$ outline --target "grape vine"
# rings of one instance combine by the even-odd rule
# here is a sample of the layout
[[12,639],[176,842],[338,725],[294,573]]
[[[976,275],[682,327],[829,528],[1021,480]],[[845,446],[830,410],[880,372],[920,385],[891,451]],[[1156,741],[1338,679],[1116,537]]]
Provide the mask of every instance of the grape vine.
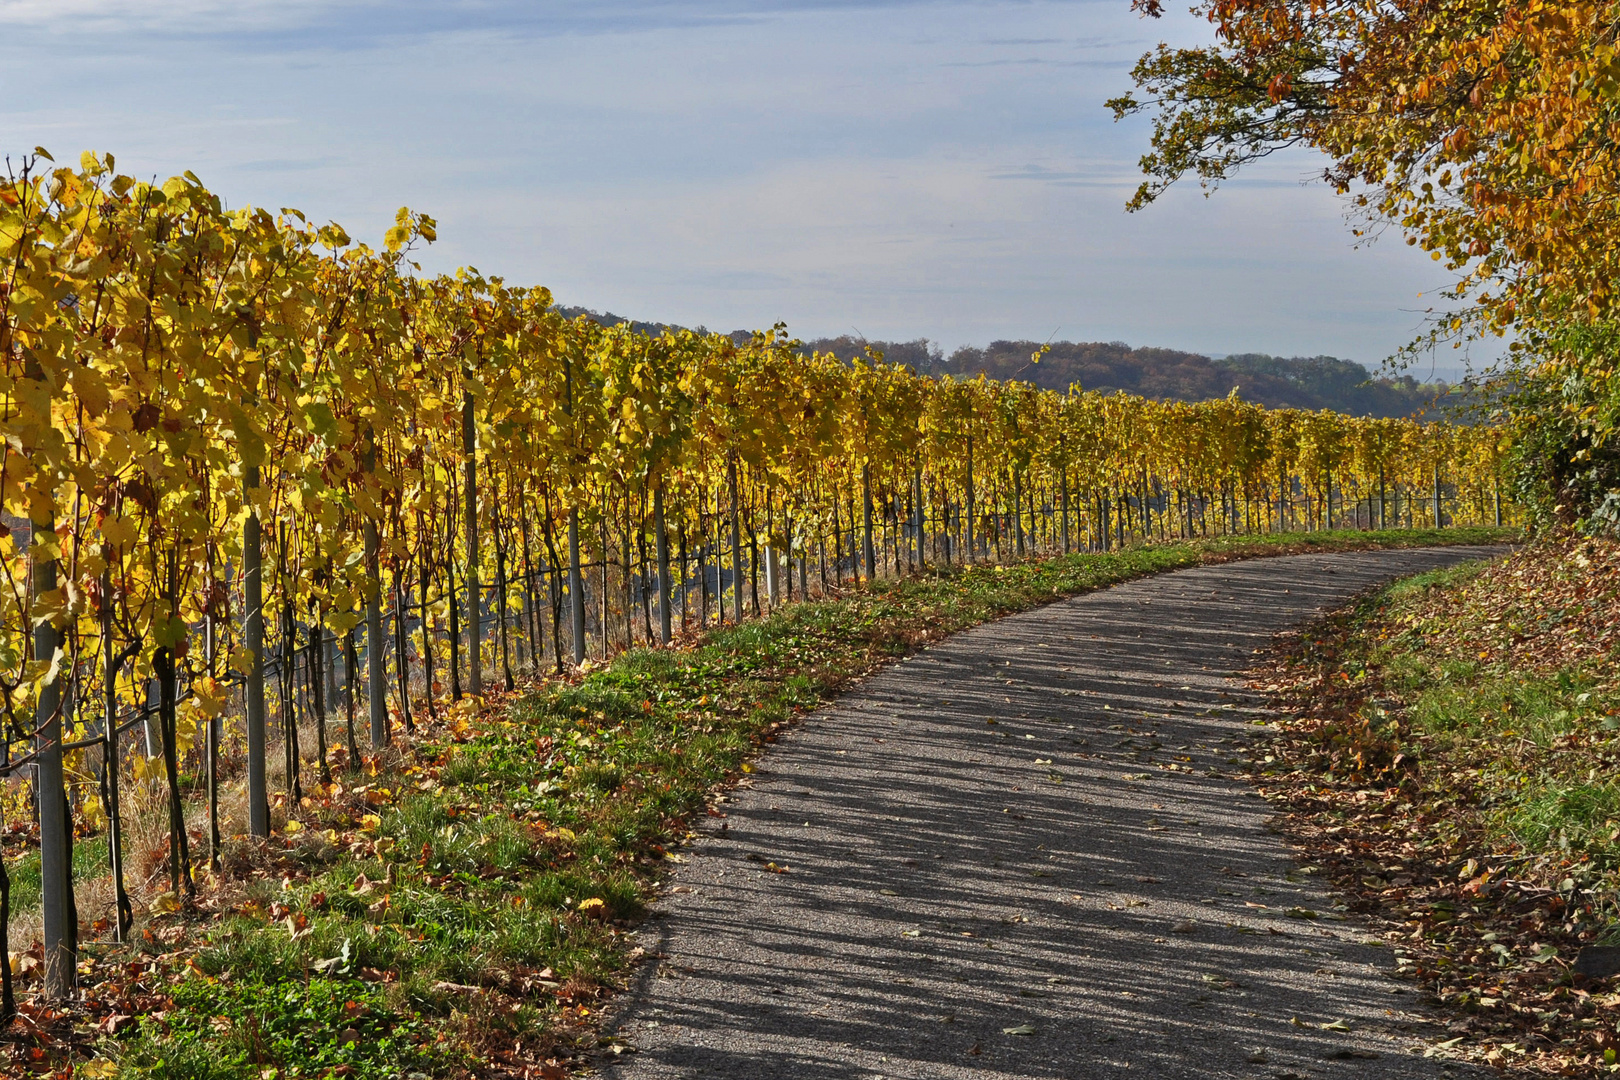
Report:
[[[292,211],[229,210],[190,173],[155,186],[116,173],[111,154],[60,169],[41,151],[0,184],[0,486],[6,518],[0,528],[0,698],[7,774],[33,770],[41,826],[46,992],[64,994],[73,981],[76,922],[68,876],[73,818],[108,827],[121,934],[132,918],[121,866],[119,788],[130,781],[168,789],[170,894],[181,904],[219,845],[218,781],[226,761],[248,776],[247,832],[268,834],[273,784],[292,801],[388,743],[393,731],[497,681],[504,685],[871,578],[927,567],[1219,533],[1497,520],[1501,436],[1495,429],[1260,408],[1235,398],[1188,405],[981,380],[932,380],[882,360],[802,355],[781,326],[747,340],[683,330],[649,334],[557,314],[550,293],[475,273],[422,277],[410,255],[436,237],[433,219],[403,210],[376,250]],[[211,800],[206,851],[193,851],[182,810],[181,773],[205,775]]]

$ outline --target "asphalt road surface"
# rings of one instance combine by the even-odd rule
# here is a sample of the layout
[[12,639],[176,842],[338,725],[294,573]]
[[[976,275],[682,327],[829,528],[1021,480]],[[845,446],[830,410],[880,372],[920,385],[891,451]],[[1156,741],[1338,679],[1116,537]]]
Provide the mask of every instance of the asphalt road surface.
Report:
[[1327,887],[1268,828],[1269,806],[1237,775],[1258,700],[1233,679],[1275,635],[1386,579],[1499,553],[1501,549],[1445,548],[1278,557],[1173,572],[1078,597],[966,631],[880,673],[803,722],[760,760],[758,772],[706,824],[637,940],[649,955],[607,1021],[623,1052],[601,1064],[611,1080],[670,1078],[849,1080],[905,1078],[1446,1077],[1473,1071],[1421,1053],[1447,1032],[1417,1005],[1412,983],[1391,979],[1392,953],[1335,910]]

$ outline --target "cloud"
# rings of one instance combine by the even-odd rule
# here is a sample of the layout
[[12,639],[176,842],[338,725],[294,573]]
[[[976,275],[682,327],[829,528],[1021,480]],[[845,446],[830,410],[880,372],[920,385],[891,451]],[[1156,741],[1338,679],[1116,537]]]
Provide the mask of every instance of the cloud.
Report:
[[235,163],[234,168],[244,172],[284,173],[325,170],[341,164],[341,159],[332,156],[306,158],[286,157],[243,161]]
[[1131,66],[1132,60],[1060,60],[1048,58],[1030,57],[1017,59],[1001,59],[977,61],[954,61],[946,62],[941,66],[964,68],[987,68],[1017,66],[1044,66],[1060,68],[1106,68],[1125,69]]
[[[921,7],[935,0],[195,0],[193,0],[0,0],[0,25],[57,35],[100,36],[144,35],[231,41],[254,47],[281,44],[353,48],[385,40],[474,31],[537,37],[577,34],[634,33],[662,29],[729,25],[799,14],[875,11]],[[1099,0],[1046,0],[1068,6],[1086,6]],[[989,6],[994,0],[965,0]]]
[[[1239,185],[1206,202],[1196,191],[1174,192],[1146,213],[1125,215],[1122,190],[1096,180],[1109,169],[1082,159],[1020,167],[1024,176],[1077,176],[1079,182],[1024,186],[997,181],[991,163],[937,155],[877,163],[853,157],[802,161],[720,181],[570,192],[512,214],[510,206],[473,200],[446,208],[460,233],[447,242],[474,251],[504,250],[497,260],[547,282],[565,302],[728,330],[761,327],[781,318],[802,337],[841,332],[853,323],[874,339],[929,337],[949,346],[1040,335],[1061,323],[1065,337],[1235,352],[1330,353],[1376,361],[1416,332],[1420,319],[1408,311],[1418,290],[1433,284],[1434,272],[1398,244],[1371,251],[1351,251],[1333,196],[1322,187]],[[1302,170],[1304,154],[1277,170]],[[434,254],[454,263],[460,249]]]
[[1108,187],[1134,189],[1141,181],[1140,173],[1123,162],[1096,161],[1085,168],[1064,170],[1033,164],[991,172],[986,177],[994,181],[1027,181],[1064,186]]
[[[295,206],[374,241],[402,203],[436,216],[441,239],[422,256],[430,273],[472,263],[515,282],[548,284],[563,301],[638,317],[728,329],[787,322],[806,336],[858,326],[870,336],[961,343],[1044,335],[1057,324],[1066,335],[1239,352],[1253,349],[1377,358],[1412,335],[1414,292],[1435,286],[1439,270],[1401,244],[1352,253],[1339,206],[1324,189],[1298,183],[1320,167],[1308,154],[1283,155],[1205,201],[1193,185],[1136,216],[1122,212],[1149,129],[1138,119],[1115,125],[1101,103],[1130,85],[1121,67],[1143,29],[1123,0],[877,0],[596,0],[398,0],[0,0],[0,90],[6,101],[3,150],[45,145],[68,160],[85,147],[114,150],[122,170],[144,177],[194,170],[231,205]],[[1150,30],[1189,45],[1210,32],[1201,21],[1168,15]]]
[[147,0],[0,0],[0,25],[41,28],[73,33],[143,30],[186,31],[201,34],[220,31],[247,32],[311,25],[344,9],[380,8],[381,3],[334,0],[166,0],[158,4]]

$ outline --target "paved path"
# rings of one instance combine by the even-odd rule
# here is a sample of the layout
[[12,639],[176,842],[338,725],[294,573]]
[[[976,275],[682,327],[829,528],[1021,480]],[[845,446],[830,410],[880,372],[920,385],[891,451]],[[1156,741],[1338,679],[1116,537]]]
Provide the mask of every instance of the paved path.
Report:
[[[969,630],[880,674],[809,718],[762,759],[756,781],[727,800],[639,937],[650,958],[608,1024],[630,1050],[603,1067],[613,1080],[668,1078],[851,1080],[898,1078],[1442,1077],[1464,1071],[1412,1051],[1446,1034],[1416,1011],[1412,984],[1387,978],[1392,954],[1334,915],[1330,894],[1267,829],[1268,807],[1236,773],[1255,699],[1230,678],[1278,633],[1384,579],[1495,553],[1500,549],[1454,548],[1274,558],[1170,572]],[[1316,921],[1286,915],[1302,907],[1328,916]]]

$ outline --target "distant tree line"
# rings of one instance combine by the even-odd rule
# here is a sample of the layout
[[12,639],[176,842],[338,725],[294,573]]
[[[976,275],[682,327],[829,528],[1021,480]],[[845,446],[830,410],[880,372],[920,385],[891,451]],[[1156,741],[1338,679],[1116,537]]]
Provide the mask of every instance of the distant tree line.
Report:
[[[1077,383],[1085,389],[1106,392],[1123,391],[1158,400],[1194,402],[1224,398],[1235,388],[1244,400],[1272,408],[1331,409],[1351,416],[1402,417],[1424,413],[1444,397],[1456,404],[1456,389],[1443,381],[1425,384],[1409,376],[1376,378],[1363,364],[1330,356],[1279,357],[1258,353],[1236,354],[1217,359],[1201,354],[1161,348],[1134,348],[1123,342],[1055,342],[1037,365],[1029,360],[1041,342],[998,340],[983,348],[960,346],[947,357],[939,345],[925,337],[903,342],[877,341],[846,335],[803,341],[799,351],[829,353],[848,361],[864,356],[868,348],[879,350],[888,361],[907,365],[920,374],[1017,380],[1060,392]],[[654,333],[677,328],[574,307],[557,308],[569,319],[585,314],[607,326],[629,323],[636,332]],[[752,334],[740,330],[730,336],[744,344]]]
[[1063,390],[1076,383],[1088,390],[1128,392],[1160,400],[1199,401],[1223,398],[1236,388],[1242,399],[1269,407],[1326,408],[1354,416],[1399,417],[1421,413],[1454,390],[1444,382],[1423,385],[1410,376],[1377,378],[1362,364],[1329,356],[1283,358],[1253,352],[1216,359],[1200,354],[1160,348],[1133,348],[1124,342],[1055,342],[1037,365],[1029,358],[1041,345],[1033,341],[996,341],[984,348],[962,346],[946,357],[938,345],[922,338],[907,342],[869,342],[847,336],[803,342],[804,351],[830,352],[849,360],[863,354],[868,345],[882,351],[887,359],[913,366],[919,373],[971,377],[982,373],[993,379],[1026,381],[1047,389]]

